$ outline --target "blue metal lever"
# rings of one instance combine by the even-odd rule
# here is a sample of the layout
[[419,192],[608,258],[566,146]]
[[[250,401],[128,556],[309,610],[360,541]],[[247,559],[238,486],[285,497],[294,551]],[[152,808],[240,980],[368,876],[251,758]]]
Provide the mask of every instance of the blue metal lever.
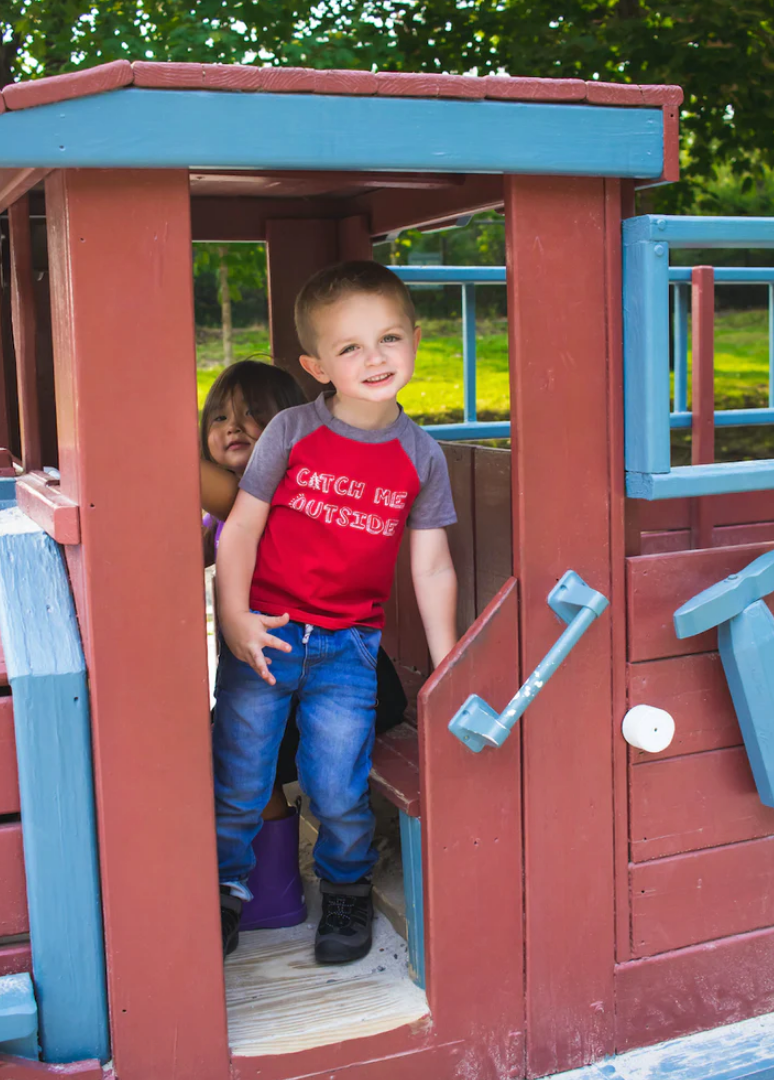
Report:
[[449,730],[476,754],[486,746],[500,747],[525,710],[588,628],[610,603],[603,594],[591,588],[573,570],[568,570],[548,595],[547,604],[561,620],[569,625],[500,715],[477,695],[471,695],[450,721]]

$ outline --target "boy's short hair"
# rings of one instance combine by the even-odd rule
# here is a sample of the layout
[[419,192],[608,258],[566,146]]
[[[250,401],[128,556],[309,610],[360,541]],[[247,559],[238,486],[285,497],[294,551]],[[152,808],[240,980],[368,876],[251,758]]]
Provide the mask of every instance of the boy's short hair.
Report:
[[307,280],[297,296],[294,310],[296,331],[304,351],[314,356],[317,344],[314,326],[314,315],[319,308],[335,303],[347,295],[360,293],[386,295],[391,297],[399,303],[414,327],[416,323],[416,313],[409,291],[403,282],[385,266],[370,259],[337,263],[318,271]]

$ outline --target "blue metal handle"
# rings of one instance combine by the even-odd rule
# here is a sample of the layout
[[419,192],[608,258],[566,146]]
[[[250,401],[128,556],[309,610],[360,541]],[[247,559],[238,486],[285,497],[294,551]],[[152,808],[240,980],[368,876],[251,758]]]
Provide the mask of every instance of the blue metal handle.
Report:
[[572,570],[568,570],[549,594],[546,602],[558,617],[569,625],[522,686],[503,712],[499,714],[477,695],[471,695],[450,721],[449,730],[476,754],[486,746],[500,747],[525,710],[588,628],[608,605],[608,600],[603,594],[591,588]]

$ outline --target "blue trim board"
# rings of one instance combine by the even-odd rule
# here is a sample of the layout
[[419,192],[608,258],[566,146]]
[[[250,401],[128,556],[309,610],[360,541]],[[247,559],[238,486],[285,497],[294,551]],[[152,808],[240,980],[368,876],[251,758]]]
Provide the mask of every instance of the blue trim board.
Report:
[[0,630],[13,700],[32,958],[40,1021],[40,1036],[44,1060],[58,1063],[94,1058],[106,1061],[109,1056],[108,1025],[90,737],[88,686],[77,621],[64,562],[56,543],[16,508],[0,511]]
[[409,971],[414,982],[420,989],[425,989],[425,958],[421,828],[420,818],[407,816],[402,810],[399,814],[404,887],[409,954]]
[[506,266],[390,266],[389,269],[406,284],[506,284]]
[[663,166],[663,117],[660,109],[491,101],[472,101],[352,96],[161,90],[130,88],[1,114],[0,118],[0,167],[88,167],[145,168],[206,167],[261,169],[407,170],[584,175],[657,179]]
[[[716,410],[714,414],[714,423],[716,427],[766,426],[774,424],[774,408],[752,408],[748,409]],[[692,413],[687,411],[677,411],[670,414],[670,428],[675,429],[692,428]]]
[[460,423],[427,425],[422,428],[437,440],[450,441],[499,439],[510,438],[511,430],[510,421],[475,421],[467,423]]
[[[735,284],[742,285],[774,283],[774,268],[758,267],[714,267],[714,279],[716,284]],[[692,267],[670,266],[669,273],[670,284],[690,284],[692,280]]]
[[37,1060],[39,1055],[38,1040],[38,1017],[32,982],[28,973],[10,975],[0,978],[0,1053]]
[[636,1050],[572,1071],[553,1075],[545,1080],[774,1080],[774,1014],[763,1016]]
[[748,491],[774,490],[774,460],[760,460],[675,467],[668,473],[654,474],[626,471],[626,492],[629,497],[651,500],[724,494]]
[[624,246],[650,241],[663,242],[675,247],[688,248],[747,247],[762,248],[774,247],[774,218],[646,215],[642,215],[623,221],[623,238]]

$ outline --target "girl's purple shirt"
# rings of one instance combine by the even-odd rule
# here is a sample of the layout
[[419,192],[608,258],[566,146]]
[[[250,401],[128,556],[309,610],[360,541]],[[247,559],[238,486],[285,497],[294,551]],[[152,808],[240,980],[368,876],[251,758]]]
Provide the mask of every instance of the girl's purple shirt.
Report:
[[205,528],[209,528],[215,525],[216,527],[214,535],[214,548],[217,552],[217,547],[224,523],[209,513],[205,513],[203,517],[203,525]]

